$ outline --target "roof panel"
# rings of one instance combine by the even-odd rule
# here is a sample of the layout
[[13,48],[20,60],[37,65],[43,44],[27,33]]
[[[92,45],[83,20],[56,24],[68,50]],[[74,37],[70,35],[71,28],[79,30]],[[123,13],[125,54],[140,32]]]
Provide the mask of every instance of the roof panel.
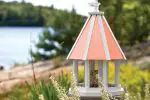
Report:
[[102,21],[105,33],[108,47],[110,55],[110,59],[112,60],[119,59],[124,59],[121,51],[120,51],[118,43],[115,43],[118,41],[115,41],[115,37],[112,36],[113,33],[112,32],[107,24],[107,23],[104,18],[105,17],[102,17]]
[[90,21],[89,19],[88,21],[85,26],[85,27],[81,33],[79,34],[81,34],[78,40],[75,41],[77,41],[73,49],[73,51],[72,51],[70,56],[69,59],[83,59],[83,55],[85,51],[85,47],[87,38],[88,33],[87,35],[88,31],[89,31],[91,18],[90,17]]
[[105,54],[104,49],[100,35],[100,30],[98,21],[98,17],[96,17],[95,24],[94,26],[92,35],[89,48],[88,53],[88,59],[93,60],[105,60],[106,58]]

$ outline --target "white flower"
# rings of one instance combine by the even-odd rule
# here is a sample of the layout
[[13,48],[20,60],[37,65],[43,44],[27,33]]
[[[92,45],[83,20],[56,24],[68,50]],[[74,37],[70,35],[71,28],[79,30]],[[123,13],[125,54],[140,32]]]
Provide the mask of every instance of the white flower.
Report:
[[39,96],[39,100],[44,100],[44,97],[41,93]]

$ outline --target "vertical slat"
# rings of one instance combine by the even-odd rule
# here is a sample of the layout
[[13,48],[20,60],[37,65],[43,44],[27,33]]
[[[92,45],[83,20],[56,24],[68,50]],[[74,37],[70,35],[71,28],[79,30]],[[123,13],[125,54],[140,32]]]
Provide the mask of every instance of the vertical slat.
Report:
[[103,63],[104,62],[100,61],[98,63],[98,77],[101,81],[103,78]]
[[105,61],[103,63],[103,83],[105,88],[109,87],[108,86],[108,63],[109,62]]
[[115,64],[115,82],[116,86],[119,86],[119,82],[120,72],[120,61],[116,61]]
[[85,63],[85,88],[89,88],[90,86],[90,70],[89,61],[86,60]]
[[78,62],[79,61],[75,60],[73,62],[73,70],[74,78],[76,82],[77,85],[78,83]]

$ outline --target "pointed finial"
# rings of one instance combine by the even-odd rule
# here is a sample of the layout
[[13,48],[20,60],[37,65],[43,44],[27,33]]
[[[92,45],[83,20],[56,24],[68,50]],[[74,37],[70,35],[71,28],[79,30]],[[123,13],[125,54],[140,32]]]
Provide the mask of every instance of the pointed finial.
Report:
[[94,7],[94,11],[92,12],[89,13],[91,14],[102,14],[104,13],[99,11],[100,2],[99,4],[98,0],[94,0],[94,2],[88,4],[92,7]]

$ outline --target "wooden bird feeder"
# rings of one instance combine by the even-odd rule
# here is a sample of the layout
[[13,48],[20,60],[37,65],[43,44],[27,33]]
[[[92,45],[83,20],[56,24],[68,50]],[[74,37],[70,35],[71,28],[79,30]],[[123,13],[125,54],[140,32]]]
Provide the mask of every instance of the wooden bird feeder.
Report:
[[[67,58],[68,60],[72,60],[73,62],[73,71],[74,77],[77,83],[78,81],[78,70],[79,62],[83,61],[84,65],[84,71],[85,69],[84,77],[84,85],[82,86],[78,86],[78,89],[81,97],[99,97],[101,93],[100,92],[99,87],[96,86],[96,78],[94,79],[89,76],[98,77],[98,79],[102,79],[102,84],[103,82],[104,87],[108,92],[114,96],[119,95],[124,91],[119,82],[120,64],[122,60],[126,60],[126,58],[117,41],[107,21],[104,16],[104,12],[99,11],[99,7],[100,3],[99,4],[97,0],[94,2],[89,4],[94,7],[94,11],[89,13],[89,16],[79,35],[74,44]],[[115,69],[114,84],[112,85],[109,84],[108,76],[109,72],[108,70],[110,61],[114,63],[115,67]],[[97,71],[94,70],[97,68]]]

